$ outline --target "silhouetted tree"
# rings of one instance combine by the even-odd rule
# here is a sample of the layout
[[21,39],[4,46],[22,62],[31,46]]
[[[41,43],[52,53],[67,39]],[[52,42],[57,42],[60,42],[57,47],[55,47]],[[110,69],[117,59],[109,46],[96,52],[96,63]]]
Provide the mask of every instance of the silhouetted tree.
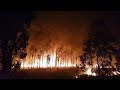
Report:
[[[85,48],[82,50],[89,55],[89,58],[93,58],[95,55],[97,58],[98,73],[99,75],[101,74],[100,71],[100,67],[101,65],[99,59],[101,57],[105,58],[105,57],[109,58],[109,62],[106,63],[109,64],[107,63],[111,64],[112,58],[111,59],[112,52],[111,48],[115,40],[114,41],[114,37],[113,37],[111,32],[110,29],[108,29],[105,25],[104,20],[100,19],[100,20],[95,21],[95,23],[93,23],[93,25],[89,33],[88,34],[88,38],[83,45],[84,45]],[[86,61],[88,59],[87,57]]]
[[89,62],[86,64],[90,65],[93,65],[93,60],[92,60],[94,56],[95,53],[94,50],[93,46],[94,42],[92,39],[88,39],[90,40],[86,40],[83,44],[84,46],[83,50],[85,53],[83,54],[87,54],[84,56],[86,56],[86,60]]
[[116,64],[116,68],[119,69],[120,67],[120,48],[112,50],[114,51],[115,59],[116,59],[116,63],[114,64]]
[[[0,32],[0,37],[2,44],[1,46],[2,50],[2,71],[7,72],[9,72],[11,70],[13,55],[14,53],[15,55],[19,53],[20,57],[23,58],[27,55],[24,50],[26,47],[28,43],[27,44],[28,39],[27,32],[28,34],[27,30],[30,26],[30,25],[32,18],[32,14],[31,12],[29,13],[0,13],[0,25],[1,23]],[[17,36],[19,31],[20,35],[19,37]]]
[[85,69],[85,65],[87,58],[86,57],[86,53],[83,53],[80,57],[79,55],[83,68],[84,69]]

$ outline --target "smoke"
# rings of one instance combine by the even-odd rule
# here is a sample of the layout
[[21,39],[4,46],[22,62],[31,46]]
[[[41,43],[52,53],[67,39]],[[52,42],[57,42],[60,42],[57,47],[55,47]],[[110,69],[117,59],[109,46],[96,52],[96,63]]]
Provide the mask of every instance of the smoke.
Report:
[[59,49],[58,48],[62,50],[66,49],[67,52],[67,50],[71,50],[74,52],[78,52],[80,55],[82,52],[82,45],[83,41],[87,38],[87,34],[90,29],[91,25],[94,21],[95,19],[100,18],[104,18],[110,22],[110,19],[112,14],[109,12],[95,12],[89,11],[85,12],[81,11],[41,11],[37,12],[34,12],[34,13],[36,16],[36,18],[32,23],[30,30],[30,37],[29,41],[28,52],[31,52],[33,48],[36,48],[38,52],[43,51],[48,51],[54,48],[55,50],[55,48]]
[[36,17],[32,23],[31,27],[29,31],[30,31],[29,46],[28,44],[27,50],[28,54],[26,59],[27,61],[25,62],[27,66],[28,61],[34,65],[36,65],[35,60],[38,63],[45,65],[47,65],[46,58],[49,53],[51,57],[51,62],[55,64],[55,60],[57,61],[58,57],[60,61],[59,63],[58,61],[56,65],[60,64],[62,66],[63,64],[63,67],[66,63],[70,65],[74,65],[75,63],[79,64],[80,60],[79,61],[79,57],[82,53],[82,47],[83,41],[87,39],[87,35],[92,26],[94,21],[99,18],[103,18],[106,20],[108,27],[111,27],[110,23],[107,22],[111,22],[113,21],[109,19],[110,17],[111,19],[110,14],[108,14],[97,12],[93,12],[71,11],[40,11],[34,13]]
[[43,11],[39,12],[35,12],[36,18],[32,23],[30,30],[30,37],[29,42],[28,51],[31,51],[33,47],[37,49],[37,50],[44,49],[44,51],[50,50],[50,49],[54,47],[54,48],[68,49],[66,50],[72,49],[72,51],[81,53],[82,47],[82,43],[85,39],[91,23],[92,19],[96,18],[95,17],[95,15],[87,14],[88,13],[76,12],[68,12],[58,11],[60,12],[52,11]]

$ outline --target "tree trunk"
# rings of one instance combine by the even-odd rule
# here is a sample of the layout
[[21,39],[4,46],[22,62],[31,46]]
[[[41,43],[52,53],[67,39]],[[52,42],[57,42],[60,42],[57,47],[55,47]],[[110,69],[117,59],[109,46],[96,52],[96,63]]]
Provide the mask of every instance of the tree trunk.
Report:
[[98,56],[97,55],[97,59],[98,71],[98,75],[100,76],[101,75],[100,70],[100,68],[98,60]]
[[109,57],[110,61],[110,65],[112,68],[112,56],[111,55]]

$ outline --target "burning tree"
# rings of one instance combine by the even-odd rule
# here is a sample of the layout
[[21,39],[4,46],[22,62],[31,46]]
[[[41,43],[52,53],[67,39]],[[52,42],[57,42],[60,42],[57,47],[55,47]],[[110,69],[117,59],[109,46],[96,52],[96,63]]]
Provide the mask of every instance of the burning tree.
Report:
[[[3,27],[0,27],[0,37],[1,41],[2,55],[2,71],[5,72],[9,72],[11,69],[12,65],[12,61],[14,57],[13,56],[17,54],[19,54],[20,57],[23,58],[26,56],[24,49],[25,49],[28,43],[27,44],[28,37],[27,33],[28,33],[27,31],[30,26],[30,23],[32,18],[32,14],[30,13],[22,13],[24,14],[20,13],[1,13],[0,16],[1,21],[0,21],[2,25],[1,26]],[[19,36],[18,34],[19,31]]]

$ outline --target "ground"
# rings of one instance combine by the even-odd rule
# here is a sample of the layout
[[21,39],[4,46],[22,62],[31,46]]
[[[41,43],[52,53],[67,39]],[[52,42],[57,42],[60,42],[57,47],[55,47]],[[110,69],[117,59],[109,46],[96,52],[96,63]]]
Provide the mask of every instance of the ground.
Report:
[[54,68],[56,69],[52,69],[48,68],[50,69],[28,69],[24,70],[12,71],[9,75],[7,74],[0,73],[0,79],[119,79],[120,77],[120,76],[114,76],[110,77],[98,76],[100,77],[96,76],[98,77],[83,75],[85,76],[80,76],[76,78],[76,75],[77,77],[79,71],[77,70],[79,69],[73,68],[64,68],[60,69]]
[[68,68],[56,69],[58,68],[53,69],[47,68],[49,69],[28,69],[24,70],[12,71],[9,76],[4,74],[0,74],[0,78],[2,79],[6,78],[7,79],[74,79],[73,75],[74,76],[79,72],[75,69],[77,68]]

